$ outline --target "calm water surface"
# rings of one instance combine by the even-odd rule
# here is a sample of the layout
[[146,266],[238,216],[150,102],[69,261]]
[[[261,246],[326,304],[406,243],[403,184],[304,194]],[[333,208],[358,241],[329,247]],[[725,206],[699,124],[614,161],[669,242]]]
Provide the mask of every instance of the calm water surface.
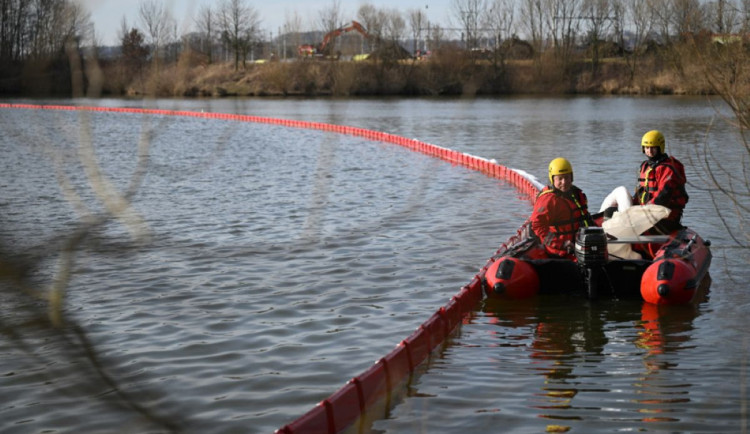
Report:
[[[0,115],[2,162],[0,208],[2,250],[33,265],[27,275],[41,288],[53,281],[60,251],[87,214],[106,212],[94,186],[132,192],[132,209],[96,228],[78,250],[65,304],[66,317],[81,329],[59,334],[33,320],[44,304],[31,302],[9,285],[2,291],[4,340],[0,341],[1,432],[161,432],[173,427],[182,432],[270,432],[299,416],[392,349],[463,286],[530,213],[530,204],[506,183],[392,145],[328,133],[228,121],[140,115],[2,109]],[[350,125],[398,134],[488,158],[529,172],[544,180],[548,160],[561,155],[573,161],[577,185],[586,192],[594,209],[616,185],[632,186],[640,159],[639,136],[656,127],[666,133],[669,151],[685,162],[691,182],[685,222],[713,242],[712,286],[708,300],[696,306],[655,310],[637,303],[552,297],[524,303],[483,303],[413,380],[397,404],[371,427],[376,432],[541,432],[554,427],[576,432],[747,432],[748,251],[736,248],[720,221],[724,216],[735,231],[730,204],[719,201],[719,213],[698,180],[707,170],[698,162],[705,143],[732,172],[743,173],[736,138],[704,98],[664,98],[523,98],[503,100],[257,100],[61,101],[74,104],[149,107],[248,114]],[[95,348],[102,370],[87,357],[81,335]],[[93,155],[102,176],[86,163]]]

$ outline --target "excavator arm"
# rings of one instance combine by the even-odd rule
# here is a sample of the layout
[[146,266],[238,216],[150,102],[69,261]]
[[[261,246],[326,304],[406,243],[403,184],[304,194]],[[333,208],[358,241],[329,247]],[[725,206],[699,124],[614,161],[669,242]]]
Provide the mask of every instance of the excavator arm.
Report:
[[314,47],[311,45],[302,45],[298,47],[298,53],[302,56],[308,57],[317,54],[323,54],[330,43],[337,37],[344,33],[352,31],[356,31],[362,35],[367,39],[369,39],[370,35],[360,23],[356,21],[353,21],[345,26],[340,27],[326,34],[318,45]]

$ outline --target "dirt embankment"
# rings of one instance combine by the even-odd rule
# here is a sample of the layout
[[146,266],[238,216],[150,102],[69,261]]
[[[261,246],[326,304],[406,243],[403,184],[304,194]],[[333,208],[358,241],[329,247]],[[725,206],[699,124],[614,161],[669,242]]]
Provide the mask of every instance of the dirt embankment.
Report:
[[406,60],[395,62],[370,61],[358,62],[315,60],[302,60],[286,62],[252,63],[236,67],[231,63],[211,64],[183,61],[157,68],[148,67],[126,72],[115,63],[103,68],[102,95],[170,97],[279,96],[459,96],[535,94],[710,94],[709,86],[699,78],[704,75],[687,67],[675,68],[666,62],[655,59],[640,60],[637,64],[621,59],[607,59],[594,68],[590,62],[583,61],[566,65],[563,69],[547,62],[526,60],[502,62],[477,61],[456,56],[426,60]]

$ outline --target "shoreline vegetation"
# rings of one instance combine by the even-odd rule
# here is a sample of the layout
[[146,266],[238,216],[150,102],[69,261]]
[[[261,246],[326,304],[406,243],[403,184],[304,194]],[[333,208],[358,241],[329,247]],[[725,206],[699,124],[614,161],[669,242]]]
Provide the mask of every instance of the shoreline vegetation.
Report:
[[294,12],[274,35],[261,27],[262,17],[246,0],[222,0],[195,11],[191,24],[178,31],[177,22],[161,0],[141,0],[138,7],[138,25],[129,25],[123,16],[116,46],[102,46],[88,10],[74,0],[57,0],[53,2],[12,2],[0,14],[0,96],[133,97],[305,97],[432,96],[463,97],[531,94],[548,95],[599,94],[638,95],[718,95],[732,100],[750,94],[747,63],[750,57],[749,7],[724,0],[702,4],[696,0],[668,2],[644,0],[561,0],[553,2],[490,0],[451,0],[451,17],[446,25],[430,22],[425,10],[384,8],[365,2],[353,14],[345,13],[339,0],[321,9],[311,31]]
[[457,97],[495,96],[526,94],[557,95],[592,94],[649,95],[694,95],[715,94],[714,90],[699,72],[698,65],[680,70],[656,58],[650,59],[640,66],[638,75],[631,79],[628,65],[621,59],[605,59],[594,72],[590,61],[582,60],[566,66],[567,71],[560,73],[558,68],[541,68],[531,60],[513,60],[501,66],[488,61],[467,58],[460,53],[448,53],[426,60],[401,60],[393,62],[362,61],[300,60],[288,62],[270,62],[250,65],[236,70],[231,63],[186,65],[179,63],[156,68],[150,68],[130,81],[127,75],[117,81],[117,72],[105,67],[102,71],[103,77],[110,77],[101,83],[101,95],[135,97],[309,97],[434,96]]
[[634,60],[626,57],[611,57],[593,60],[584,56],[563,62],[551,56],[528,59],[504,59],[477,55],[460,49],[448,48],[433,53],[429,58],[381,59],[376,58],[359,61],[318,58],[303,58],[284,61],[266,61],[248,62],[238,66],[231,61],[208,63],[204,54],[188,50],[172,62],[152,62],[135,65],[123,58],[103,61],[88,59],[81,53],[56,61],[18,66],[14,74],[5,66],[5,78],[0,86],[0,95],[15,96],[160,97],[311,97],[431,96],[462,97],[519,95],[523,94],[554,95],[596,94],[601,95],[715,95],[719,93],[707,75],[704,60],[686,61],[676,49],[647,55]]

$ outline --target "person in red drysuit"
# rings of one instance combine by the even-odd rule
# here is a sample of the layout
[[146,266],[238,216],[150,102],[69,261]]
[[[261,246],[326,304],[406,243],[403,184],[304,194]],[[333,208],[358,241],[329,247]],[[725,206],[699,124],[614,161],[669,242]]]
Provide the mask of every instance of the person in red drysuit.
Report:
[[556,158],[549,163],[549,175],[550,185],[546,186],[539,194],[536,199],[533,212],[530,218],[532,230],[544,245],[549,256],[575,259],[574,252],[574,245],[576,234],[581,226],[593,226],[594,222],[588,211],[586,195],[577,187],[573,183],[573,171],[571,163],[563,158]]
[[671,212],[667,217],[659,221],[650,233],[655,234],[667,234],[682,228],[681,219],[685,206],[690,198],[685,190],[686,178],[683,164],[675,158],[667,155],[665,151],[665,139],[663,134],[655,129],[646,133],[641,139],[641,150],[649,158],[641,163],[638,180],[633,199],[633,205],[657,204],[669,208]]

